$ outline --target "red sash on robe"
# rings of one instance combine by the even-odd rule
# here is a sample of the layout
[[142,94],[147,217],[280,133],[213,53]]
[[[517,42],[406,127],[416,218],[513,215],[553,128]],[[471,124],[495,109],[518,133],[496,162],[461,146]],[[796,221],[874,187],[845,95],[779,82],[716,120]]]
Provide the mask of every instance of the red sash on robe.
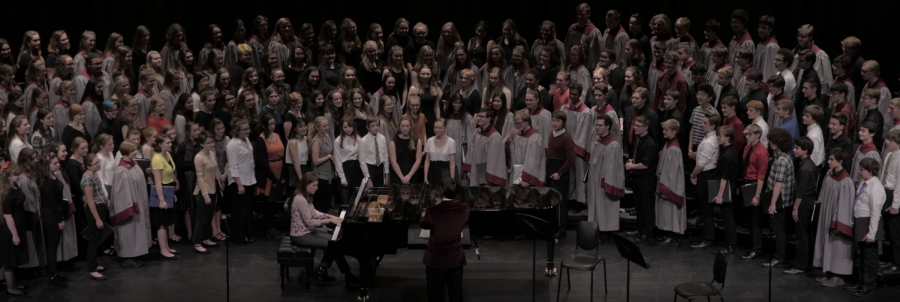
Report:
[[[684,197],[677,194],[661,182],[658,182],[658,188],[660,192],[665,198],[681,207],[683,205],[685,200]],[[680,149],[680,145],[677,139],[671,139],[666,145],[662,152],[665,152],[665,148],[672,148],[672,147]]]
[[[845,224],[840,222],[836,217],[835,220],[831,221],[829,228],[831,230],[836,230],[848,236],[853,236],[853,226],[849,226]],[[850,177],[848,172],[846,170],[842,170],[840,174],[834,176],[833,173],[828,173],[829,178],[830,177],[837,182],[841,182],[845,179]]]
[[[601,185],[603,188],[605,193],[608,194],[620,197],[621,198],[625,196],[625,192],[624,188],[620,188],[616,187],[609,183],[605,182],[605,179],[601,179]],[[606,136],[602,137],[598,137],[597,142],[598,142],[604,145],[608,145],[613,142],[615,142],[615,138],[609,132]]]
[[[110,217],[110,224],[114,226],[128,218],[132,217],[136,213],[140,212],[138,204],[133,202],[131,207],[120,212],[115,214],[114,216]],[[124,167],[129,170],[135,167],[135,162],[129,162],[122,158],[118,166]]]
[[778,44],[777,39],[776,41],[775,35],[770,35],[770,36],[760,41],[760,44],[763,45],[767,45],[771,43],[773,43]]
[[[588,35],[594,30],[598,28],[591,22],[589,20],[585,27],[583,31],[583,35]],[[575,23],[570,26],[570,30],[573,30],[577,28],[578,27],[578,23]]]

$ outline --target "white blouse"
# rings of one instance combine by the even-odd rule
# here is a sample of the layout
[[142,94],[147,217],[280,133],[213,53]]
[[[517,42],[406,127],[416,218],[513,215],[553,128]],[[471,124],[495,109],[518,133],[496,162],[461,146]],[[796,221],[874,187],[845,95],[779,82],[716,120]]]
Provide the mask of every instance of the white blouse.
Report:
[[24,141],[17,136],[16,135],[9,144],[9,151],[12,162],[16,162],[20,152],[27,148],[32,148],[28,142]]
[[450,160],[450,156],[455,154],[456,150],[456,144],[453,138],[448,137],[446,142],[442,148],[436,148],[434,144],[435,137],[432,137],[427,140],[425,147],[424,152],[430,154],[430,161],[439,161],[446,162]]
[[301,165],[305,165],[308,163],[309,155],[308,145],[305,142],[305,140],[302,141],[298,139],[295,139],[297,146],[297,153],[293,157],[289,156],[285,157],[285,164],[293,164],[294,160],[293,158],[297,158],[298,163]]
[[248,186],[255,185],[257,181],[254,173],[255,164],[253,156],[253,148],[248,139],[241,140],[237,138],[232,138],[228,143],[226,148],[227,152],[228,163],[230,174],[228,178],[229,185],[235,182],[234,177],[240,178],[242,186]]
[[[96,173],[97,177],[101,181],[103,185],[112,185],[113,177],[118,161],[115,160],[115,158],[109,158],[105,156],[101,153],[97,153],[97,157],[100,161],[100,169]],[[111,196],[111,192],[107,192],[107,196]]]
[[358,138],[354,139],[345,139],[342,145],[341,142],[341,137],[336,137],[334,144],[334,149],[333,153],[335,161],[335,169],[341,181],[347,181],[344,172],[342,165],[345,162],[351,160],[358,160]]

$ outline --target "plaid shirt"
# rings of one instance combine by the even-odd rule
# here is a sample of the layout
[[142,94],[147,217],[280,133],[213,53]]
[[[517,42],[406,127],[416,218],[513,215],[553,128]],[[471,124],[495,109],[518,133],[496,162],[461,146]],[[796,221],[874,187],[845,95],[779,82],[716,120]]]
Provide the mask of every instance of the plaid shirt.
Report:
[[766,187],[768,191],[772,191],[776,182],[781,182],[783,183],[780,194],[785,208],[793,206],[794,201],[792,197],[794,190],[795,179],[794,174],[793,162],[787,154],[780,151],[776,151],[766,183]]

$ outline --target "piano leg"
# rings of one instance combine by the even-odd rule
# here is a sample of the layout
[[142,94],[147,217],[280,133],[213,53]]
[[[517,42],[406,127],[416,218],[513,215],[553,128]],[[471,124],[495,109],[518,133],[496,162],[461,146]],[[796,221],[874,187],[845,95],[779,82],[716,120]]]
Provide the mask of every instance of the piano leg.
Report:
[[547,264],[545,271],[545,275],[550,276],[557,276],[557,271],[555,267],[554,261],[555,249],[555,240],[547,240]]
[[360,285],[359,294],[357,298],[357,302],[365,302],[369,300],[368,289],[368,284],[370,280],[370,275],[372,268],[371,258],[367,257],[361,257],[356,259],[358,259],[360,267]]

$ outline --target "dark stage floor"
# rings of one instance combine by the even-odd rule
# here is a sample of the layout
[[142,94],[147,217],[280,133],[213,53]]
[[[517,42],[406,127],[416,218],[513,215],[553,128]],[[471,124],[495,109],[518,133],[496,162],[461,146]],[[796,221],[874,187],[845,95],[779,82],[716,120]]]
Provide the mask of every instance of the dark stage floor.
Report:
[[[148,261],[144,267],[128,269],[119,267],[111,257],[101,258],[101,264],[111,268],[105,272],[110,280],[100,282],[87,279],[84,261],[75,262],[75,269],[63,274],[70,279],[68,288],[49,288],[43,279],[26,280],[21,283],[31,286],[29,296],[6,300],[13,301],[226,301],[225,248],[212,249],[212,255],[200,255],[191,252],[190,244],[175,244],[175,248],[183,252],[178,261]],[[330,272],[340,281],[324,284],[314,283],[308,291],[304,284],[295,280],[304,275],[299,268],[291,269],[292,280],[283,291],[279,289],[278,265],[274,259],[278,241],[261,239],[252,245],[231,245],[231,301],[355,301],[356,292],[345,290],[341,276],[334,265]],[[527,240],[480,240],[481,260],[477,260],[473,250],[466,250],[468,264],[465,269],[464,282],[466,301],[529,301],[531,292],[531,242]],[[640,246],[652,268],[646,270],[632,264],[631,301],[671,301],[677,283],[711,280],[714,254],[707,250],[692,250],[683,241],[680,246]],[[425,271],[421,261],[423,250],[402,250],[396,255],[388,255],[379,269],[376,287],[371,289],[371,301],[426,301]],[[773,270],[773,301],[898,301],[900,286],[879,288],[875,294],[866,298],[856,298],[843,288],[824,288],[810,277],[784,276],[780,270]],[[730,257],[724,293],[727,301],[767,301],[767,270],[759,266],[763,260],[744,261]],[[613,243],[603,243],[600,252],[608,258],[609,293],[604,296],[602,270],[595,275],[594,301],[625,301],[625,278],[626,262],[618,256]],[[562,301],[589,301],[589,273],[576,271],[571,273],[573,278],[572,291],[567,294],[563,283]],[[557,278],[543,277],[539,259],[537,282],[537,301],[555,301]],[[574,230],[570,230],[567,239],[557,245],[557,260],[573,249]],[[538,259],[546,256],[538,244]],[[351,266],[356,270],[356,261],[350,260]]]

